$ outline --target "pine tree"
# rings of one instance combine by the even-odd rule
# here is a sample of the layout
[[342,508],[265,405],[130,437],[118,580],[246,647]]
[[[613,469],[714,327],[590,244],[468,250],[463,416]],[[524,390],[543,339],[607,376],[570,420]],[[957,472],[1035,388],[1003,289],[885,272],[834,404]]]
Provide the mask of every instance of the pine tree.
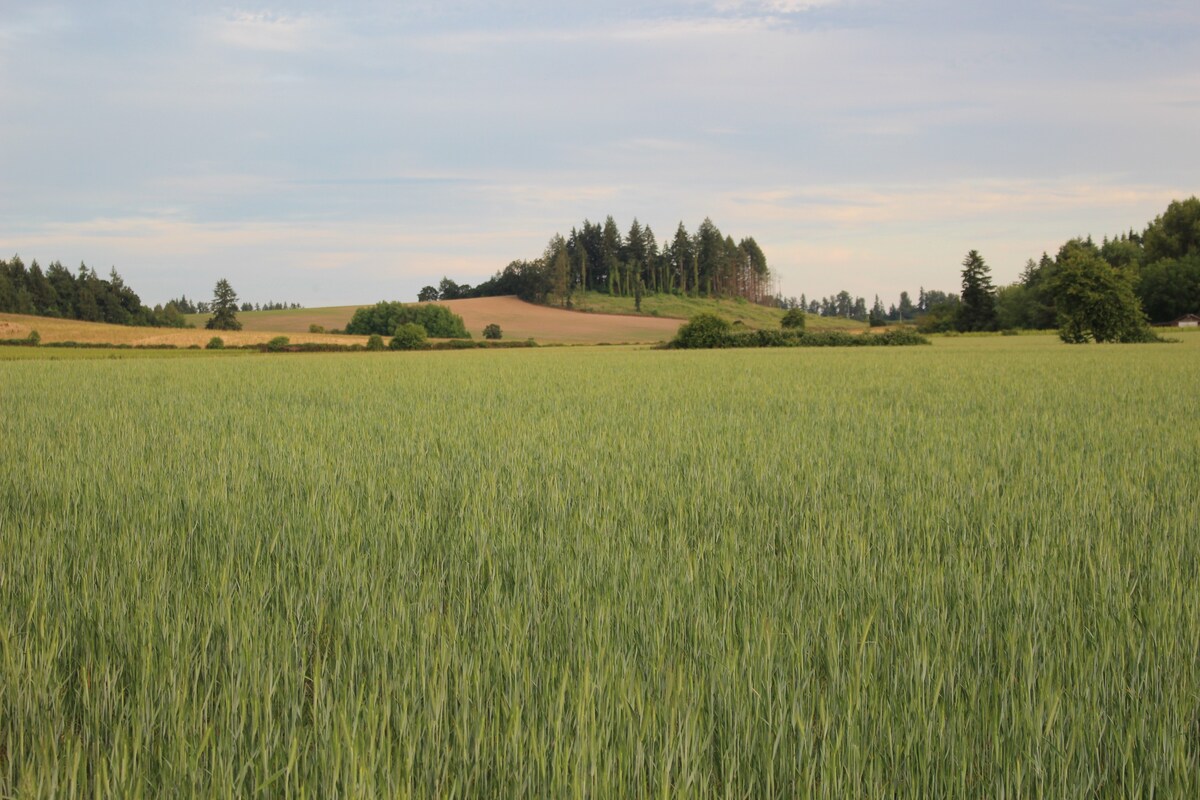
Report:
[[980,331],[993,330],[996,324],[995,291],[990,278],[990,269],[977,251],[971,250],[963,260],[961,304],[957,315],[956,326],[961,331]]
[[229,330],[236,331],[241,330],[242,324],[236,319],[237,307],[237,296],[229,283],[226,279],[221,279],[216,284],[211,308],[213,315],[206,324],[206,329],[217,330]]

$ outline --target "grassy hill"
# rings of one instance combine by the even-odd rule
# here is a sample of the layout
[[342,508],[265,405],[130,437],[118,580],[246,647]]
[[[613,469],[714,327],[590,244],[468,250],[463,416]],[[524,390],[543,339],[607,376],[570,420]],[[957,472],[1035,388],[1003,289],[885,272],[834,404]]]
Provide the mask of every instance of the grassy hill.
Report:
[[[714,313],[733,322],[740,321],[751,329],[773,329],[779,327],[784,311],[780,309],[758,305],[743,299],[714,299],[663,294],[643,296],[640,315],[685,320],[699,313]],[[590,291],[573,296],[573,305],[577,310],[596,313],[637,314],[635,298],[629,297],[614,297],[600,292]],[[809,315],[807,319],[807,328],[813,330],[834,330],[851,331],[865,329],[865,325],[859,321],[836,318],[827,318]]]

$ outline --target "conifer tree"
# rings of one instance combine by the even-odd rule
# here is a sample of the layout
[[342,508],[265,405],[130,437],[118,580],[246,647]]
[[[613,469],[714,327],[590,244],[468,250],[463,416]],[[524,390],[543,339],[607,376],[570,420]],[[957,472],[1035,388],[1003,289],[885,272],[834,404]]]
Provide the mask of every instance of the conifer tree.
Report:
[[228,330],[237,331],[243,327],[236,317],[237,309],[237,296],[229,283],[226,279],[220,279],[214,289],[214,296],[212,306],[213,315],[206,324],[206,329],[217,330]]
[[976,250],[971,250],[963,260],[961,304],[957,313],[956,325],[959,331],[979,331],[994,330],[996,322],[995,293],[990,276],[990,269]]

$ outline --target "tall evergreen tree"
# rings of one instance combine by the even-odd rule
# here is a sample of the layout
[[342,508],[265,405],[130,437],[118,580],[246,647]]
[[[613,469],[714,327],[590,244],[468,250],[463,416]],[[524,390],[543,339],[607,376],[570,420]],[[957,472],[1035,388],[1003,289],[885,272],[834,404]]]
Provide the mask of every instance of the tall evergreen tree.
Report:
[[991,281],[989,268],[980,254],[975,250],[971,250],[963,260],[961,304],[957,313],[956,326],[960,331],[979,331],[994,330],[996,323],[995,289]]
[[682,292],[687,293],[695,284],[689,284],[689,276],[692,266],[692,240],[682,220],[678,226],[674,238],[671,249],[679,287]]
[[226,279],[220,279],[215,286],[213,301],[211,306],[213,315],[206,324],[206,329],[240,331],[243,325],[236,318],[238,297]]

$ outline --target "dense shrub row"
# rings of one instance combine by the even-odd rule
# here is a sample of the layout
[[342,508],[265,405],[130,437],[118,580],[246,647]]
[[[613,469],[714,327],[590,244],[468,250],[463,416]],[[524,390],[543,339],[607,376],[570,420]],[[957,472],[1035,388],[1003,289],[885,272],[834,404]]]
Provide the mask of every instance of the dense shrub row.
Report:
[[822,332],[806,332],[801,328],[736,332],[728,321],[714,314],[698,314],[680,328],[674,340],[667,345],[671,348],[685,349],[788,347],[844,347],[867,346],[899,346],[929,344],[928,340],[919,333],[905,329],[894,329],[881,334],[852,334],[834,331]]

